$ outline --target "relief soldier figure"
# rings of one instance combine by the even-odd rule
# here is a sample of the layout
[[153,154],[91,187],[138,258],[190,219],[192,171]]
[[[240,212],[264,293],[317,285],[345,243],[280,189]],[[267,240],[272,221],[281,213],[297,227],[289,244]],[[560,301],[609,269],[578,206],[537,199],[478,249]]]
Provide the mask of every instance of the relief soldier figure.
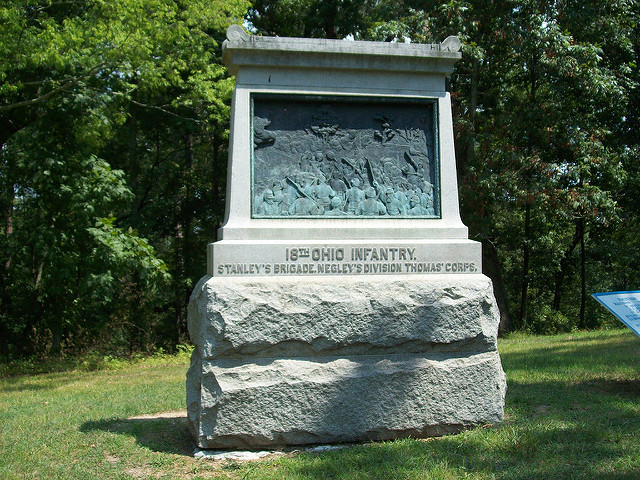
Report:
[[420,200],[419,196],[414,194],[410,199],[410,207],[408,213],[409,215],[413,215],[418,216],[427,215],[427,210],[420,204]]
[[337,217],[345,216],[348,214],[343,209],[343,203],[342,199],[338,196],[334,196],[331,200],[330,206],[330,210],[326,211],[325,214],[326,216]]
[[272,190],[268,190],[270,189],[264,191],[263,198],[263,202],[259,205],[256,212],[260,215],[274,216],[279,214],[279,205],[275,201],[275,196]]
[[351,214],[355,214],[358,204],[365,199],[365,193],[359,188],[360,184],[360,180],[358,177],[354,177],[351,181],[351,188],[348,189],[346,193],[347,197],[347,212]]
[[387,215],[399,216],[406,215],[407,210],[404,204],[397,197],[392,188],[387,188],[385,196],[385,204],[387,211]]
[[356,215],[370,216],[387,215],[387,210],[385,206],[382,202],[377,199],[376,195],[376,191],[373,187],[369,187],[365,193],[365,200],[361,201],[358,205],[356,209]]

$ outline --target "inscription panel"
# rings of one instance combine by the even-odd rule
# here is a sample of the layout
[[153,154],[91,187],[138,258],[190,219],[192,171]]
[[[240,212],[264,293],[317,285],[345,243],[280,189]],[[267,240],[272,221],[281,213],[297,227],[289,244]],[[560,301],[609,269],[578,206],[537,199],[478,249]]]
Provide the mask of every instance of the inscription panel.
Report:
[[440,218],[440,199],[436,101],[427,99],[398,99],[252,94],[252,218],[307,218],[311,217],[374,218]]
[[367,244],[323,245],[315,244],[259,245],[234,248],[221,248],[215,244],[210,245],[213,260],[210,271],[211,276],[224,276],[233,277],[256,276],[372,275],[443,274],[481,274],[481,259],[479,246],[471,241],[456,245],[455,250],[445,243],[427,244],[387,244],[383,246]]

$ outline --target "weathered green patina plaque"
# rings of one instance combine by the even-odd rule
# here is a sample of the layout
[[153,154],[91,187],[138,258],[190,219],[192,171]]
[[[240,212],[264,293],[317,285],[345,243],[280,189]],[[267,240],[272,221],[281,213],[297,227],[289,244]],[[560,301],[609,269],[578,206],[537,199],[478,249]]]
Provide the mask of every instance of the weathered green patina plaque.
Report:
[[363,217],[407,217],[440,218],[436,101],[431,100],[370,97],[354,97],[254,94],[252,98],[253,140],[252,165],[252,218]]

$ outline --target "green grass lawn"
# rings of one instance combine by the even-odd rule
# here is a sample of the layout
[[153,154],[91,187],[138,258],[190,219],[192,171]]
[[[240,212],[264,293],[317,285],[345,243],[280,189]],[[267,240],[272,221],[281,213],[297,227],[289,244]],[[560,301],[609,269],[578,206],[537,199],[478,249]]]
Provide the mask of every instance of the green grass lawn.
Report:
[[218,462],[192,459],[193,447],[181,412],[153,418],[149,415],[184,410],[187,357],[156,357],[131,364],[112,362],[110,369],[89,372],[72,371],[0,378],[0,479],[182,479],[216,478],[225,479],[509,479],[640,479],[640,339],[625,330],[541,337],[514,335],[498,342],[508,380],[505,421],[499,425],[478,428],[453,436],[423,440],[407,440],[368,444],[320,454],[291,453],[254,462]]

